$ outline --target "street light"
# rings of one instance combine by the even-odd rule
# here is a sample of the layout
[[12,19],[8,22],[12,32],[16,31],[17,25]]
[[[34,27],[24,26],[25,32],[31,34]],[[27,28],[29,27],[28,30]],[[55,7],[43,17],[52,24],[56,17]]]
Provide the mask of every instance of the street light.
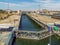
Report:
[[55,24],[53,23],[48,23],[47,26],[48,24],[48,29],[50,37],[49,36],[49,41],[48,45],[51,45],[51,36],[52,26]]
[[48,45],[51,45],[51,27],[49,27],[48,31],[49,29],[49,36],[50,34],[49,41]]
[[51,29],[49,33],[50,33],[49,41],[48,45],[51,45]]

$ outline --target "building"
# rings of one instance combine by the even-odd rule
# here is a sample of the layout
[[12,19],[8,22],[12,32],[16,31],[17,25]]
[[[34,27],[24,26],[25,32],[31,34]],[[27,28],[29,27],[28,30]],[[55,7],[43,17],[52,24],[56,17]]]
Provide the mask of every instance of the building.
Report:
[[9,24],[0,24],[0,31],[4,32],[5,31],[12,31],[13,27],[12,28],[11,24],[7,23]]
[[60,15],[52,15],[51,17],[56,19],[60,19]]

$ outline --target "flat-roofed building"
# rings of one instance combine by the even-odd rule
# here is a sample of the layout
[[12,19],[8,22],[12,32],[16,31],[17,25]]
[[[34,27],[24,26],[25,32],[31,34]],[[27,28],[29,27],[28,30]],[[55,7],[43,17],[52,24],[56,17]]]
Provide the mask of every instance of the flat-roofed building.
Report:
[[12,31],[13,28],[10,23],[6,23],[8,24],[0,24],[0,31],[4,31],[2,32],[7,31]]

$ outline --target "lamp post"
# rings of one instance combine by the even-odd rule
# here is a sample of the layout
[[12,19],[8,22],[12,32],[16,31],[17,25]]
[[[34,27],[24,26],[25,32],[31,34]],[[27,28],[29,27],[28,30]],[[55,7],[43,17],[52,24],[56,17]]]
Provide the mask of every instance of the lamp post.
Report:
[[49,33],[50,33],[49,41],[49,44],[47,45],[51,45],[51,29]]
[[50,35],[49,40],[49,41],[48,45],[51,45],[51,35],[52,27],[54,24],[53,23],[49,23],[48,25],[49,37]]
[[50,34],[49,41],[48,45],[51,45],[51,33],[51,27],[49,27],[50,29],[48,29],[49,31],[49,36]]

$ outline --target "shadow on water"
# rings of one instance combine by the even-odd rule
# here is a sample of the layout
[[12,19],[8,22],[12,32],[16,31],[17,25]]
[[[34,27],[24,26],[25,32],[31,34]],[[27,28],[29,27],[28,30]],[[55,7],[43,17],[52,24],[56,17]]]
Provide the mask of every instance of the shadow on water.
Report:
[[[46,38],[42,40],[35,40],[23,39],[17,38],[16,41],[16,45],[48,45],[49,41],[49,37],[47,38]],[[56,38],[56,35],[52,35],[54,36],[51,36],[51,45],[60,45],[60,41],[60,37],[57,36]],[[59,39],[57,39],[58,37]]]

